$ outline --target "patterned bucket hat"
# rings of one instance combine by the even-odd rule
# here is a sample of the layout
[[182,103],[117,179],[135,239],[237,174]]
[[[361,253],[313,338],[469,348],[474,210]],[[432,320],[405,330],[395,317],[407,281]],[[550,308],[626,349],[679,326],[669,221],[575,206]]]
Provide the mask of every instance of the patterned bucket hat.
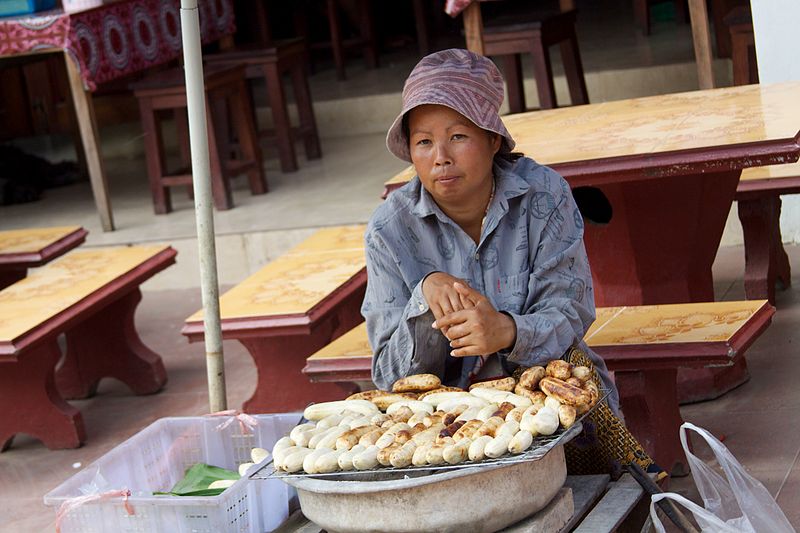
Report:
[[423,58],[414,68],[405,83],[402,95],[403,102],[402,111],[394,121],[387,134],[386,143],[388,150],[402,160],[410,162],[409,141],[403,130],[403,118],[408,111],[420,105],[435,104],[449,107],[470,120],[480,128],[499,134],[503,139],[500,152],[510,152],[514,148],[515,142],[501,120],[498,113],[504,97],[504,84],[502,76],[494,63],[488,58],[463,49],[450,49],[431,54]]

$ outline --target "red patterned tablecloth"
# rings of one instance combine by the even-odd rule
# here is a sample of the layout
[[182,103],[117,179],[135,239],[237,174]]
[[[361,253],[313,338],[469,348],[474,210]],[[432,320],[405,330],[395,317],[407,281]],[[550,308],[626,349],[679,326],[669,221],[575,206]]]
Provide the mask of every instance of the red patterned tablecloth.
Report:
[[[60,8],[33,15],[0,19],[0,57],[22,54],[42,49],[65,49],[77,63],[85,86],[92,91],[99,84],[172,60],[182,53],[179,0],[119,0],[93,9],[74,13],[65,13]],[[235,21],[232,0],[201,0],[199,4],[202,42],[208,43],[235,32]]]

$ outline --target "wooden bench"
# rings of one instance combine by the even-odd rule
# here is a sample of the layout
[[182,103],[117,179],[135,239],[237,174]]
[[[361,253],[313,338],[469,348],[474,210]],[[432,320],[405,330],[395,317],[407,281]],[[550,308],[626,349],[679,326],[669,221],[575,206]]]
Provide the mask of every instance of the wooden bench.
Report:
[[[134,314],[141,297],[140,284],[175,261],[176,252],[168,246],[141,246],[76,251],[0,291],[0,404],[5,408],[0,423],[0,450],[9,447],[16,433],[26,433],[39,439],[49,448],[75,448],[85,441],[86,434],[80,411],[64,400],[93,395],[100,378],[113,377],[128,385],[136,394],[154,393],[162,388],[167,378],[161,358],[144,345],[135,330]],[[62,365],[56,371],[56,365],[62,355],[56,338],[61,334],[66,334],[66,354]]]
[[60,256],[84,242],[88,232],[80,226],[37,228],[5,231],[0,232],[0,290],[26,277],[27,269],[40,266]]
[[[311,384],[301,372],[306,358],[363,320],[360,310],[366,287],[366,267],[363,240],[364,226],[345,226],[321,230],[287,253],[270,263],[220,297],[220,307],[223,339],[238,339],[250,353],[256,365],[258,376],[255,392],[243,405],[244,411],[261,413],[300,410],[310,402],[340,399],[344,391],[334,384]],[[191,341],[202,341],[204,333],[201,311],[188,318],[182,332]]]
[[778,281],[784,289],[791,285],[791,274],[789,260],[782,243],[780,225],[781,195],[800,193],[800,162],[795,164],[743,169],[735,198],[738,204],[738,213],[743,229],[746,259],[744,280],[746,297],[750,299],[768,299],[771,303],[775,303],[775,286]]
[[[702,368],[712,366],[729,366],[744,360],[743,353],[770,323],[775,308],[763,300],[604,308],[597,308],[597,319],[585,336],[586,343],[601,356],[614,373],[627,425],[649,453],[666,470],[677,475],[687,472],[678,430],[682,421],[678,407],[677,372],[678,367]],[[366,325],[362,323],[310,357],[303,371],[314,382],[337,382],[370,381],[372,352],[367,341]]]

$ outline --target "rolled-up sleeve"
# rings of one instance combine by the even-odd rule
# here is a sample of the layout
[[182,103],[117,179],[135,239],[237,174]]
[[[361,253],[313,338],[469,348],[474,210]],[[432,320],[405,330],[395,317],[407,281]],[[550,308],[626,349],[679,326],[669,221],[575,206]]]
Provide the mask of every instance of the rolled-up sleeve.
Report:
[[407,285],[387,245],[376,231],[368,229],[365,239],[368,282],[362,309],[366,322],[369,341],[373,351],[372,368],[372,380],[380,389],[387,389],[399,378],[418,373],[443,374],[445,358],[442,349],[441,334],[432,328],[433,316],[422,292],[424,277],[411,286]]

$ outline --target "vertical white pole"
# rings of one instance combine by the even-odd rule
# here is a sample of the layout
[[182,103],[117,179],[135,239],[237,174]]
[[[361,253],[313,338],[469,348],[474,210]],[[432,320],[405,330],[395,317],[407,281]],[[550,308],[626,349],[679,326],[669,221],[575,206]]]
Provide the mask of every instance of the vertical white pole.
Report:
[[219,297],[211,190],[204,83],[198,7],[198,0],[181,0],[181,22],[184,56],[184,62],[195,206],[196,222],[198,238],[202,301],[204,321],[207,376],[208,381],[210,413],[227,409],[222,340],[220,321]]

